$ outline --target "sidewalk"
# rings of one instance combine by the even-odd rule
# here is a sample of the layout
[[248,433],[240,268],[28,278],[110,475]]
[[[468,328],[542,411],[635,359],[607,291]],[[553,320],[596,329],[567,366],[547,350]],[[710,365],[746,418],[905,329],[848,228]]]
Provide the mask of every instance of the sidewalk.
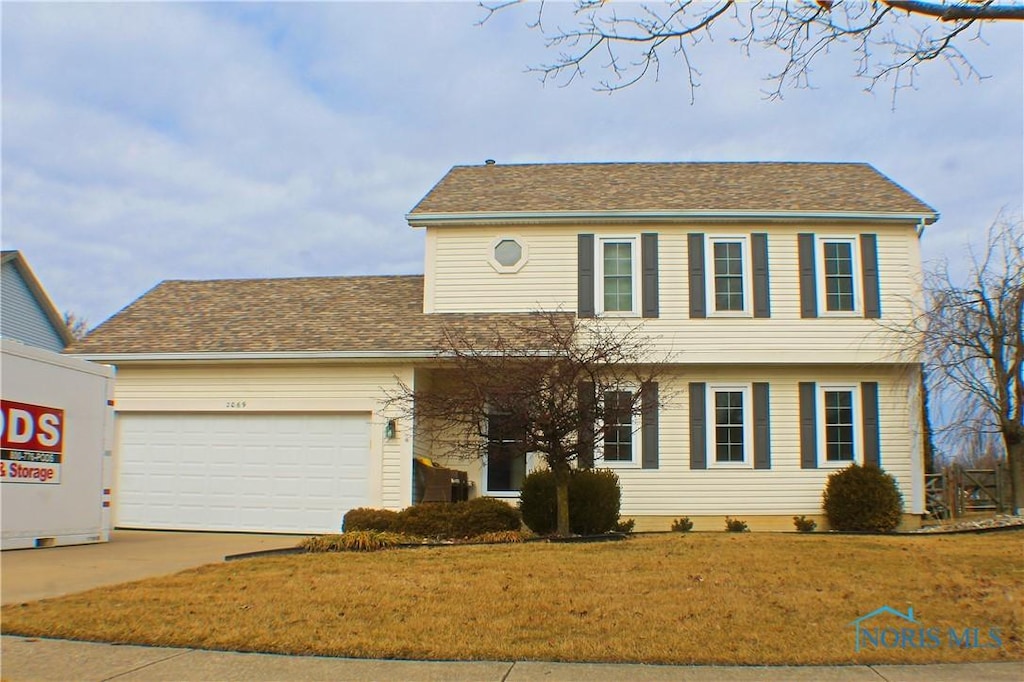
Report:
[[642,682],[751,682],[755,681],[828,682],[1018,682],[1024,678],[1024,662],[910,665],[765,667],[687,666],[664,666],[530,662],[429,662],[289,656],[116,645],[4,636],[0,640],[0,674],[5,682],[32,680],[78,680],[85,682],[146,680],[179,682],[253,680],[351,681],[358,682],[374,680],[472,682],[616,682],[623,680]]

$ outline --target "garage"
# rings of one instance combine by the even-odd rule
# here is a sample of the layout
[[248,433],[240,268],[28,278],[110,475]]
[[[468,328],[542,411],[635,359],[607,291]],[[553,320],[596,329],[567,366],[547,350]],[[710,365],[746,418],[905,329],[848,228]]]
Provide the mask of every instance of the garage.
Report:
[[123,413],[118,414],[117,486],[115,490],[116,526],[126,528],[304,533],[338,532],[345,511],[369,504],[370,455],[370,415],[366,413]]

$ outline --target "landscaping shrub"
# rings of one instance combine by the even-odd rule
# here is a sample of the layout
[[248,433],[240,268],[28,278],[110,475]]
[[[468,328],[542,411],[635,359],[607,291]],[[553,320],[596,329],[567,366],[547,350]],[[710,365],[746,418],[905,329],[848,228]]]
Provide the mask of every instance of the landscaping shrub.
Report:
[[804,515],[793,517],[794,525],[797,531],[802,532],[811,532],[815,530],[817,526],[816,522],[812,519],[807,519]]
[[683,518],[676,519],[672,522],[671,529],[674,532],[688,532],[692,530],[694,524],[689,517],[681,517]]
[[615,532],[626,534],[630,534],[633,532],[635,525],[635,520],[631,518],[624,521],[621,520],[617,522],[614,528]]
[[522,517],[518,510],[502,500],[486,497],[480,497],[465,502],[461,502],[449,505],[452,516],[452,537],[473,537],[493,533],[498,533],[512,531],[519,531],[522,525]]
[[352,551],[376,551],[396,547],[411,540],[397,533],[374,531],[350,531],[342,534],[316,536],[304,539],[299,545],[311,553]]
[[408,507],[398,512],[394,528],[399,532],[411,535],[429,538],[453,538],[453,514],[450,508],[456,505],[465,503],[425,503]]
[[[571,472],[569,483],[569,504],[570,530],[573,534],[590,535],[605,533],[615,529],[619,521],[619,512],[621,501],[621,490],[616,474],[609,470],[576,469]],[[524,480],[521,492],[520,509],[524,523],[538,535],[552,534],[557,528],[556,492],[553,472],[547,470],[531,472]]]
[[727,516],[725,522],[727,532],[733,532],[737,533],[750,531],[745,521],[731,518]]
[[[525,477],[521,486],[519,508],[525,525],[538,535],[548,535],[555,531],[557,522],[556,495],[554,476],[550,470],[539,470],[530,473]],[[570,493],[570,505],[572,497]]]
[[523,533],[519,531],[506,530],[486,533],[480,535],[473,538],[475,541],[483,543],[520,543],[524,541]]
[[396,511],[383,509],[363,508],[355,508],[344,515],[342,526],[343,532],[358,531],[394,531],[398,515]]
[[836,530],[857,531],[890,532],[900,524],[903,511],[903,501],[895,479],[881,469],[871,465],[862,467],[854,463],[848,467],[829,475],[823,495],[823,509],[832,528]]

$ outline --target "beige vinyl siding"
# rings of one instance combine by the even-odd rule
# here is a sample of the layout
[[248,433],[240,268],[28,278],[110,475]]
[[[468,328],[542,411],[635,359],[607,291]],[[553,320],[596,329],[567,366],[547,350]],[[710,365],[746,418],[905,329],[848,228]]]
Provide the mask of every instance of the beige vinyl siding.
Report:
[[[785,367],[779,366],[740,367],[685,365],[668,369],[659,382],[659,394],[664,403],[659,414],[659,469],[612,467],[620,478],[622,489],[622,516],[635,517],[816,515],[821,513],[821,496],[826,480],[835,468],[804,469],[800,468],[798,383],[804,381],[835,384],[858,384],[869,381],[878,381],[881,466],[898,480],[907,513],[924,513],[918,368],[901,366],[858,368],[834,366]],[[770,383],[770,470],[710,468],[696,471],[690,468],[688,382],[743,384],[766,382]],[[429,456],[451,467],[467,471],[477,496],[484,490],[481,461],[446,455],[444,437],[432,438]],[[857,401],[857,420],[862,419]],[[596,467],[607,467],[599,459]]]
[[[731,367],[693,367],[674,370],[672,378],[660,382],[662,398],[667,401],[660,413],[660,461],[658,470],[617,469],[623,489],[622,514],[626,516],[664,516],[810,514],[821,513],[821,494],[827,478],[835,469],[800,469],[798,384],[802,381],[858,384],[865,381],[878,381],[881,467],[897,479],[908,513],[923,513],[924,505],[918,480],[921,472],[920,421],[916,371],[903,368],[871,368],[811,367],[803,368],[759,367],[746,369]],[[748,383],[764,381],[770,383],[770,433],[771,469],[690,469],[688,382]]]
[[[669,361],[691,363],[719,363],[726,352],[734,363],[788,362],[857,363],[913,361],[914,357],[900,355],[902,337],[889,329],[910,320],[920,301],[920,259],[915,228],[910,225],[768,225],[618,226],[596,229],[592,226],[480,227],[433,229],[427,234],[436,260],[428,270],[425,291],[433,297],[428,309],[438,312],[504,312],[549,309],[577,310],[577,234],[587,232],[600,237],[638,235],[645,231],[658,232],[660,318],[647,320],[629,317],[648,330],[657,350]],[[700,231],[706,235],[744,235],[765,231],[768,235],[771,317],[767,319],[709,317],[705,319],[689,319],[687,233]],[[800,318],[797,234],[805,232],[823,235],[852,237],[864,233],[876,233],[883,319],[877,320],[852,317]],[[497,273],[489,264],[486,255],[495,237],[515,236],[529,245],[529,262],[517,273]]]
[[399,420],[396,439],[386,440],[383,434],[386,421],[398,415],[382,410],[385,389],[396,387],[396,377],[411,385],[413,369],[394,365],[288,364],[267,363],[242,365],[136,366],[125,364],[118,367],[115,397],[117,412],[234,412],[258,413],[303,412],[369,413],[371,417],[371,447],[370,478],[379,506],[400,508],[410,504],[413,438],[412,426]]

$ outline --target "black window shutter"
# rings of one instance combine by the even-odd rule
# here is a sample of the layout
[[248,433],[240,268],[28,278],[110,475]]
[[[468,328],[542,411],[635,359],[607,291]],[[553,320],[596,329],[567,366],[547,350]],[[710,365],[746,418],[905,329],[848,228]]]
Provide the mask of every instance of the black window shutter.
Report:
[[864,303],[864,317],[869,318],[881,318],[881,311],[879,277],[877,257],[877,242],[875,234],[861,234],[860,239]]
[[657,469],[659,465],[659,414],[658,382],[645,382],[641,388],[642,460],[642,469]]
[[798,250],[801,314],[801,318],[817,318],[816,274],[815,253],[814,245],[815,239],[813,234],[801,233],[798,237]]
[[878,382],[861,382],[862,411],[862,425],[864,446],[864,465],[881,466],[880,457],[880,438],[879,419]]
[[816,385],[812,382],[799,382],[800,451],[801,459],[801,469],[812,469],[817,468],[817,440]]
[[577,460],[578,467],[588,469],[594,468],[594,431],[595,409],[595,384],[590,382],[579,382],[578,387],[578,402],[580,414],[579,440],[580,450]]
[[707,469],[706,442],[706,383],[689,383],[690,439],[690,469]]
[[704,233],[689,233],[688,238],[689,299],[690,318],[706,318],[706,312],[704,238]]
[[765,382],[756,382],[752,384],[753,394],[753,421],[754,429],[753,433],[754,469],[771,469],[770,450],[769,397],[769,384]]
[[658,233],[642,233],[641,238],[642,302],[642,317],[647,318],[659,318],[658,264]]
[[767,233],[752,233],[751,238],[753,303],[754,307],[753,314],[755,318],[770,318],[768,247]]
[[582,318],[591,318],[595,316],[595,280],[594,257],[594,234],[578,234],[578,316]]

